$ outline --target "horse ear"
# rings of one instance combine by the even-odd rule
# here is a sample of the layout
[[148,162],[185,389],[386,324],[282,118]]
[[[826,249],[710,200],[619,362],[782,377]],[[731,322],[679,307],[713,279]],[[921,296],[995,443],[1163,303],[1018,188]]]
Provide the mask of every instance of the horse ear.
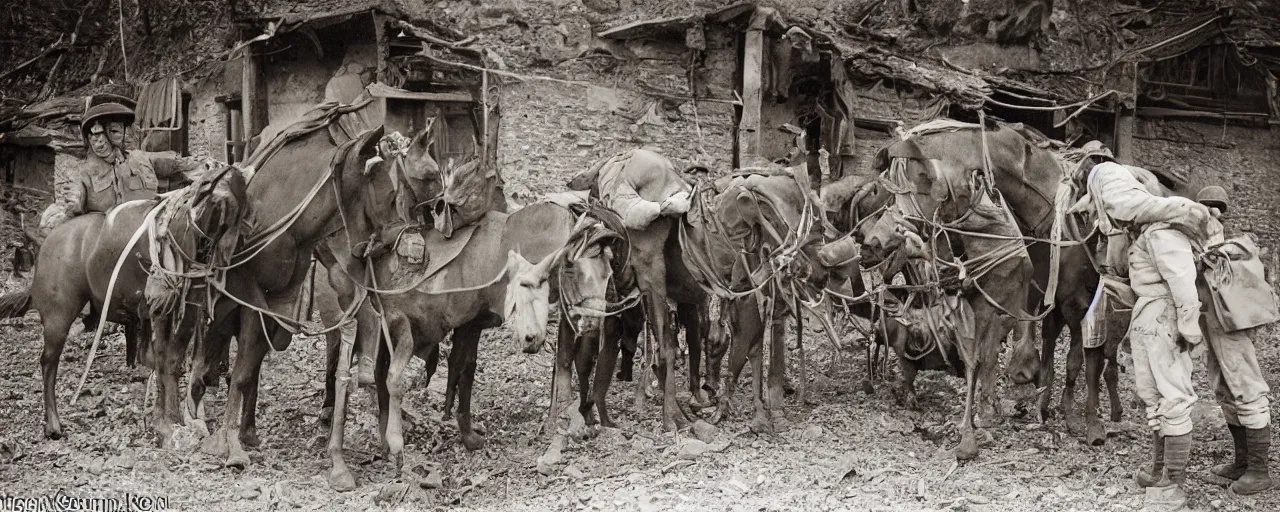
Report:
[[556,263],[564,251],[563,247],[543,258],[538,264],[534,265],[532,272],[535,279],[540,283],[548,279],[551,269]]
[[532,266],[522,255],[513,250],[509,250],[506,269],[508,274],[508,280],[523,272],[527,269]]

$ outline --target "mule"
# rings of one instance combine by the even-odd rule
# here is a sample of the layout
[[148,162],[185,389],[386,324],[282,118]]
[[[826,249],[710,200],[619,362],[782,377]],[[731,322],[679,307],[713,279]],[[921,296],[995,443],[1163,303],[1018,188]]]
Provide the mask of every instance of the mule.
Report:
[[[718,421],[732,410],[731,400],[744,365],[750,359],[753,370],[753,401],[756,408],[751,427],[757,431],[773,431],[771,414],[781,411],[785,372],[785,319],[789,316],[796,318],[798,348],[801,355],[799,396],[804,402],[807,376],[804,358],[802,315],[797,289],[820,290],[826,285],[826,272],[817,262],[816,253],[820,248],[822,219],[810,200],[806,171],[801,167],[760,173],[744,172],[721,180],[717,185],[719,192],[710,211],[705,213],[698,228],[684,230],[687,264],[699,270],[700,283],[716,294],[733,297],[723,302],[717,338],[728,339],[729,374],[713,420]],[[767,378],[763,368],[763,341],[766,327],[770,329],[770,364]],[[720,357],[715,357],[708,363],[713,374],[719,377]],[[737,288],[756,291],[748,294],[723,289],[725,283],[734,283]],[[761,298],[771,299],[762,311]],[[790,260],[779,268],[776,261]]]
[[[480,443],[471,427],[470,400],[479,338],[484,330],[508,323],[527,350],[537,350],[545,338],[550,306],[551,283],[573,287],[575,300],[562,322],[574,324],[580,333],[599,330],[599,318],[583,311],[604,304],[606,287],[611,276],[609,243],[617,236],[593,221],[581,219],[557,204],[536,203],[510,214],[490,211],[475,228],[462,250],[429,274],[429,278],[397,276],[392,255],[374,261],[375,282],[394,287],[407,287],[403,293],[378,293],[377,299],[390,337],[390,353],[380,351],[376,367],[383,446],[399,471],[404,447],[401,405],[407,386],[405,368],[415,353],[426,359],[451,329],[455,332],[451,368],[460,362],[458,421],[466,444]],[[355,483],[341,455],[344,407],[342,393],[338,393],[329,450],[332,465],[328,480],[334,489],[352,489]]]
[[[53,229],[40,248],[30,289],[0,297],[0,317],[20,316],[32,308],[40,313],[43,329],[44,347],[41,359],[45,413],[45,436],[54,440],[64,436],[56,403],[57,370],[70,326],[87,304],[102,312],[110,291],[110,309],[103,313],[104,320],[125,325],[127,365],[132,366],[139,360],[157,371],[161,399],[157,401],[152,421],[162,446],[170,444],[171,423],[177,417],[176,394],[165,394],[176,389],[182,358],[167,357],[151,343],[151,312],[146,300],[149,271],[154,263],[151,236],[133,237],[149,223],[160,199],[130,201],[117,206],[106,213],[88,213],[71,219]],[[229,167],[206,171],[188,204],[157,227],[168,234],[164,243],[198,259],[205,257],[226,228],[241,223],[246,187],[242,173]],[[163,337],[185,341],[190,335],[195,315],[191,315],[188,322],[162,332]]]

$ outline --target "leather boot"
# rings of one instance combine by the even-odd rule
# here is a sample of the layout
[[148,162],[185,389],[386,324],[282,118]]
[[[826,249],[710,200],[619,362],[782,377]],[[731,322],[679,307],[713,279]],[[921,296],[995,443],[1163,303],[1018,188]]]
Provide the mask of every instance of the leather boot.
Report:
[[1165,453],[1163,437],[1157,431],[1152,433],[1152,462],[1150,467],[1141,467],[1135,474],[1135,479],[1139,486],[1145,488],[1151,487],[1155,485],[1164,477]]
[[1154,512],[1171,512],[1184,509],[1187,500],[1187,496],[1183,487],[1186,477],[1185,471],[1189,458],[1191,437],[1190,433],[1178,436],[1164,436],[1165,462],[1165,476],[1154,486],[1146,489],[1143,510]]
[[1246,430],[1244,426],[1228,424],[1228,428],[1233,439],[1234,445],[1234,462],[1216,465],[1211,469],[1211,473],[1219,477],[1234,481],[1240,478],[1245,472],[1247,468],[1247,458]]
[[1268,471],[1269,450],[1271,442],[1270,425],[1266,427],[1246,430],[1247,450],[1247,470],[1230,487],[1231,492],[1241,495],[1252,495],[1270,489],[1273,484]]

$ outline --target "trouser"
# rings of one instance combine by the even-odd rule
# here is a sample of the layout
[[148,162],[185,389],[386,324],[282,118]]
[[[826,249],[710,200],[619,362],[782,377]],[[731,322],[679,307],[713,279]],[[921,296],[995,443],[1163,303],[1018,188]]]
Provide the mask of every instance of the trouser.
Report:
[[1180,352],[1177,346],[1178,334],[1175,309],[1168,298],[1153,300],[1140,300],[1134,310],[1129,332],[1135,370],[1134,375],[1137,393],[1146,405],[1146,415],[1149,427],[1164,436],[1178,436],[1190,433],[1192,429],[1191,408],[1197,399],[1191,378],[1192,362],[1189,352]]
[[1270,423],[1269,401],[1268,397],[1269,387],[1260,368],[1251,337],[1253,329],[1249,329],[1230,333],[1225,332],[1217,318],[1212,301],[1205,301],[1209,311],[1203,315],[1208,349],[1207,363],[1209,383],[1228,424],[1254,429],[1267,427]]

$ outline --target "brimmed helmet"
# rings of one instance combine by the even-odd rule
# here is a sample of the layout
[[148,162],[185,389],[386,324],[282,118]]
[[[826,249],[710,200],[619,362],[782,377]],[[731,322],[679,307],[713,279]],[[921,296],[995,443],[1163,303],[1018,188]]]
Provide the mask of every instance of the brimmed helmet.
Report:
[[123,104],[112,102],[108,102],[92,106],[85,110],[81,120],[81,132],[87,142],[89,134],[89,129],[95,121],[107,119],[113,120],[117,119],[127,126],[133,124],[135,118],[135,114],[133,110]]
[[1211,185],[1203,188],[1199,191],[1196,197],[1196,201],[1210,207],[1216,208],[1225,213],[1228,205],[1228,196],[1225,190],[1221,186]]

